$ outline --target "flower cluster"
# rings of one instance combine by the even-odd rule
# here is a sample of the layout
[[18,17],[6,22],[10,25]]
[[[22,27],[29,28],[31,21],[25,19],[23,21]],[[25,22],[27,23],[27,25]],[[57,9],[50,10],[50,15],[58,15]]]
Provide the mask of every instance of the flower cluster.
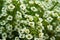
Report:
[[3,3],[1,4],[4,5],[0,7],[0,40],[60,40],[60,0],[2,0]]

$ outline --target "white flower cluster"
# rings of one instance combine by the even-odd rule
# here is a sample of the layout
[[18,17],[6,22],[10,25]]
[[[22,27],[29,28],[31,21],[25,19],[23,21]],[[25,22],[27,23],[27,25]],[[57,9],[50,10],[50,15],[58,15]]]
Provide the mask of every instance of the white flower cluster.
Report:
[[[0,34],[1,38],[0,36],[1,39],[0,40],[60,40],[60,0],[1,0],[5,3],[1,4],[3,5],[1,9],[0,10]],[[56,38],[59,37],[58,39]]]

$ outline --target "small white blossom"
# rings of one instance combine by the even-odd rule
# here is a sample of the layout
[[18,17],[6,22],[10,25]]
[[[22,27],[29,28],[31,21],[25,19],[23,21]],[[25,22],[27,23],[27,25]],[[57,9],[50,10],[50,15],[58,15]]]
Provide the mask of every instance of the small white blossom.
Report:
[[30,33],[29,29],[24,29],[24,32],[28,34],[29,33]]
[[17,13],[15,16],[16,19],[21,19],[22,17],[22,15],[18,10]]
[[36,13],[35,16],[38,17],[39,17],[39,14]]
[[48,17],[46,21],[49,23],[50,22],[52,22],[53,18],[52,17]]
[[51,12],[52,11],[48,11],[44,12],[43,16],[44,18],[48,18],[50,16]]
[[55,32],[60,32],[60,25],[58,26],[57,26],[55,30],[57,31]]
[[38,40],[40,39],[35,37],[34,40]]
[[26,5],[25,4],[21,4],[20,7],[21,10],[25,10],[26,9]]
[[20,33],[24,33],[24,29],[21,29],[17,31]]
[[53,30],[53,26],[51,25],[47,25],[47,29],[49,30]]
[[48,39],[49,37],[49,35],[47,34],[45,34],[44,39]]
[[15,40],[19,40],[19,37],[15,37]]
[[32,39],[33,37],[31,34],[27,34],[26,37],[28,40]]
[[38,20],[37,25],[42,26],[42,24],[40,20],[39,22]]
[[6,25],[6,29],[8,30],[12,30],[13,27],[11,26],[13,25],[7,24]]
[[51,37],[50,40],[55,40],[55,37]]
[[33,29],[35,24],[33,23],[35,22],[29,22],[29,27],[30,25]]
[[10,4],[9,6],[8,4],[8,9],[11,11],[16,7],[12,4]]
[[29,1],[29,4],[34,4],[34,1]]
[[2,22],[0,22],[1,25],[5,25],[7,22],[8,21],[2,20]]
[[44,14],[43,17],[46,18],[50,16],[48,14]]
[[39,33],[39,37],[42,38],[43,38],[44,33],[40,32],[42,33]]
[[13,18],[10,14],[7,18],[7,20],[10,20],[10,22]]
[[37,1],[34,2],[37,4],[39,4],[41,2],[37,0]]
[[31,7],[31,10],[35,12],[38,11],[36,7]]
[[33,16],[30,16],[29,14],[28,19],[28,20],[33,21]]
[[2,37],[4,38],[7,38],[7,33],[2,33]]
[[19,38],[25,38],[26,35],[24,34],[19,33]]
[[41,18],[39,18],[39,21],[42,22],[44,20]]

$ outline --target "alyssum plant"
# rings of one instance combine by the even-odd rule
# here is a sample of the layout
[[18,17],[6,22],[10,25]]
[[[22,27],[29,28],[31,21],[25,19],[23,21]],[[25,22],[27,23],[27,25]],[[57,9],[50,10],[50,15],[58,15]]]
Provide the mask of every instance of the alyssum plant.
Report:
[[60,1],[58,0],[0,0],[0,40],[60,40]]

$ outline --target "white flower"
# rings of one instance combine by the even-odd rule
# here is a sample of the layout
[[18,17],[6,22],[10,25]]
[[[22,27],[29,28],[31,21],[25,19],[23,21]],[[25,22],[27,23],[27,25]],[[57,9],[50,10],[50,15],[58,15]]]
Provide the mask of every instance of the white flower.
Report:
[[39,4],[41,2],[39,1],[35,1],[36,4]]
[[49,30],[53,30],[53,26],[51,25],[47,25],[47,29]]
[[6,12],[7,6],[5,4],[4,8],[3,6],[1,12],[2,10],[2,14],[6,14],[4,13],[8,14],[6,13],[7,11]]
[[55,30],[57,31],[55,32],[60,32],[60,25],[58,26],[57,26]]
[[37,25],[42,26],[42,24],[40,20],[39,22],[38,20]]
[[28,40],[32,39],[33,37],[31,34],[27,34],[26,37]]
[[26,5],[25,4],[21,4],[20,7],[21,10],[25,10],[26,9]]
[[39,33],[39,37],[42,38],[43,38],[44,34],[45,33],[40,32],[42,33]]
[[21,22],[20,21],[18,18],[14,23],[18,26],[19,26]]
[[50,22],[52,22],[53,18],[52,17],[48,17],[46,21],[49,23]]
[[31,7],[31,10],[35,12],[38,11],[37,8],[33,7]]
[[41,30],[42,31],[40,26],[36,26],[38,27],[35,29]]
[[8,21],[2,20],[2,22],[0,22],[1,25],[5,25],[7,22]]
[[29,4],[34,4],[34,1],[29,1]]
[[15,16],[16,19],[21,19],[22,17],[22,15],[18,10],[17,13]]
[[28,20],[33,21],[33,16],[29,15],[28,18]]
[[34,40],[39,40],[39,38],[34,38]]
[[7,20],[10,20],[10,22],[13,18],[10,14],[7,18]]
[[24,17],[27,18],[28,18],[29,15],[25,14]]
[[41,31],[44,30],[44,26],[37,26],[36,28],[39,32],[43,32]]
[[39,21],[42,22],[44,20],[41,18],[39,18]]
[[25,38],[25,34],[19,33],[19,38]]
[[49,37],[49,35],[47,34],[45,34],[44,39],[48,39]]
[[39,14],[36,13],[35,16],[38,17],[39,17]]
[[11,26],[13,25],[7,24],[6,25],[6,29],[8,30],[12,30],[13,27]]
[[34,28],[35,23],[33,22],[29,22],[29,26],[33,27]]
[[49,17],[49,15],[47,14],[43,14],[44,19],[45,18]]
[[55,37],[51,37],[50,40],[55,40]]
[[19,40],[19,37],[15,37],[15,40]]
[[28,21],[26,20],[22,20],[19,22],[27,25],[28,23]]
[[43,17],[45,18],[49,17],[49,16],[51,13],[51,11],[46,11],[45,13],[44,11]]
[[2,37],[4,38],[7,38],[7,33],[2,33]]
[[28,34],[29,33],[30,33],[29,29],[24,29],[24,32]]
[[15,30],[20,30],[17,32],[21,32],[20,31],[21,26],[19,24],[15,25],[14,31]]
[[18,32],[20,33],[24,33],[24,29],[19,29]]
[[11,11],[16,7],[12,4],[10,4],[9,6],[8,4],[8,9]]

